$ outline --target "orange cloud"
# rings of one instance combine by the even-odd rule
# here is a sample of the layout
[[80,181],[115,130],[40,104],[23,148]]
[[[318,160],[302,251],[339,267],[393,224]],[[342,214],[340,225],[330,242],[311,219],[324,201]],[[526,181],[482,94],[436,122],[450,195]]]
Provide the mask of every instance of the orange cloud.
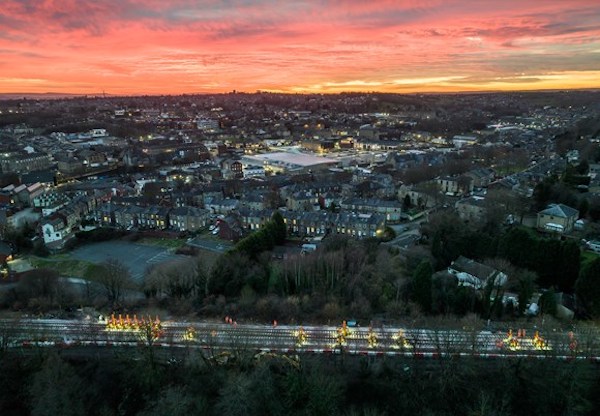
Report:
[[435,1],[370,1],[346,0],[281,2],[274,0],[191,1],[119,0],[4,0],[0,17],[0,92],[64,92],[94,94],[103,91],[113,94],[148,94],[270,90],[295,92],[384,91],[388,92],[534,89],[600,87],[597,63],[600,57],[600,29],[597,23],[600,7],[586,0],[550,0],[528,4],[515,0],[491,3],[473,0]]

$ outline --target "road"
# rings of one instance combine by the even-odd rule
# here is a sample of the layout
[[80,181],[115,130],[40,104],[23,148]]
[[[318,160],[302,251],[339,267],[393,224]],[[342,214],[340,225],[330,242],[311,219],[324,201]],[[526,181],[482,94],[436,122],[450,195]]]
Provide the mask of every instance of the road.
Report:
[[524,333],[515,330],[511,337],[506,333],[488,331],[415,329],[395,327],[365,328],[351,328],[327,326],[308,326],[237,324],[194,322],[163,322],[158,326],[146,326],[157,331],[133,329],[133,317],[113,320],[123,329],[110,329],[106,323],[76,320],[36,319],[0,320],[0,348],[47,347],[133,347],[143,345],[166,348],[193,348],[215,351],[247,350],[262,352],[297,353],[345,353],[362,355],[428,357],[457,356],[474,356],[485,358],[531,357],[565,359],[592,359],[600,362],[600,343],[597,331],[585,333],[551,333],[547,340],[539,334]]
[[396,246],[402,248],[407,248],[417,244],[421,237],[420,230],[421,225],[425,220],[425,218],[420,218],[412,222],[406,223],[390,226],[397,232],[397,237],[390,241],[382,244],[392,246]]
[[223,253],[232,247],[234,245],[230,242],[213,238],[207,238],[202,236],[198,236],[192,240],[188,241],[187,244],[193,247],[218,253]]

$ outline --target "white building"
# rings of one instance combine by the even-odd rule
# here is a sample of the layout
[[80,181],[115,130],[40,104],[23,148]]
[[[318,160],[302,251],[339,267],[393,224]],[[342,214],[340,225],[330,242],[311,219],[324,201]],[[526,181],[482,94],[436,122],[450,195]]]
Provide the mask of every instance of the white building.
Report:
[[452,143],[456,148],[460,148],[464,146],[469,146],[473,145],[477,143],[477,139],[475,136],[459,135],[455,135],[452,139]]
[[265,171],[278,172],[295,171],[297,172],[324,169],[335,166],[338,162],[336,160],[304,153],[280,152],[267,153],[252,155],[245,155],[241,160],[243,165],[258,165],[263,167]]
[[42,232],[45,244],[48,244],[58,242],[63,242],[70,237],[71,233],[70,228],[66,224],[63,218],[58,216],[45,219],[42,224]]
[[264,177],[265,175],[265,170],[262,166],[256,165],[243,165],[242,169],[243,175],[245,178],[254,177]]

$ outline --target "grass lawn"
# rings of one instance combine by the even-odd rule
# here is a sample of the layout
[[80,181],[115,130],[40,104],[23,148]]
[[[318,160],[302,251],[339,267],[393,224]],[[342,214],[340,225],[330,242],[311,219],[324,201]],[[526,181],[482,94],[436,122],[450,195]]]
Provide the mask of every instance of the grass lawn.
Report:
[[599,257],[600,257],[600,254],[590,251],[586,250],[581,252],[581,267],[583,267],[588,263]]
[[88,267],[92,263],[85,261],[73,259],[70,258],[66,255],[62,254],[57,256],[52,256],[45,258],[31,256],[27,259],[34,268],[45,268],[58,271],[61,276],[68,277],[83,277]]
[[156,238],[142,238],[135,243],[137,244],[152,246],[157,246],[167,248],[171,248],[176,249],[181,247],[185,245],[186,241],[183,239],[178,239]]

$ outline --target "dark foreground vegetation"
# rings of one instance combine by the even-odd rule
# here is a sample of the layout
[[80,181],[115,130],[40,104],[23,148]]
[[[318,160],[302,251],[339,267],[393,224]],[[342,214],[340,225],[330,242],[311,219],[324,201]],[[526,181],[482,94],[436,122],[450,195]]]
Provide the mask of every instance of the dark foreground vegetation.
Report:
[[176,359],[165,357],[155,351],[141,349],[112,352],[108,350],[83,355],[68,351],[29,350],[27,355],[11,352],[0,356],[0,412],[3,416],[20,415],[50,416],[103,415],[170,415],[258,415],[370,415],[527,415],[597,415],[600,408],[600,375],[597,364],[586,361],[559,362],[552,360],[484,360],[472,358],[429,360],[340,356],[328,357],[308,356],[292,357],[243,353],[219,359],[205,359],[196,352],[183,353]]
[[[134,281],[126,266],[115,259],[87,266],[82,275],[86,283],[76,290],[65,283],[56,269],[41,268],[24,273],[16,285],[0,294],[0,308],[37,314],[51,313],[63,318],[66,312],[89,306],[103,312],[140,313],[148,308],[164,311],[172,316],[191,316],[202,318],[233,316],[245,320],[292,322],[336,322],[350,318],[368,322],[374,319],[397,320],[431,317],[462,317],[473,313],[484,320],[505,321],[531,318],[525,312],[535,292],[542,292],[539,304],[542,316],[556,316],[556,294],[560,292],[576,294],[578,301],[575,310],[576,318],[600,318],[600,292],[595,282],[600,269],[600,258],[593,253],[582,253],[577,241],[549,238],[519,225],[501,226],[491,229],[463,225],[454,213],[442,212],[431,216],[430,221],[422,226],[424,242],[403,252],[376,239],[355,240],[337,234],[326,238],[318,250],[307,254],[293,254],[281,259],[274,259],[273,246],[284,242],[285,232],[276,221],[239,242],[230,250],[218,256],[205,253],[192,254],[166,263],[148,266],[141,281]],[[442,273],[460,254],[508,274],[505,286],[488,285],[480,290],[458,284],[456,277]],[[505,293],[515,294],[518,304],[499,302]]]

